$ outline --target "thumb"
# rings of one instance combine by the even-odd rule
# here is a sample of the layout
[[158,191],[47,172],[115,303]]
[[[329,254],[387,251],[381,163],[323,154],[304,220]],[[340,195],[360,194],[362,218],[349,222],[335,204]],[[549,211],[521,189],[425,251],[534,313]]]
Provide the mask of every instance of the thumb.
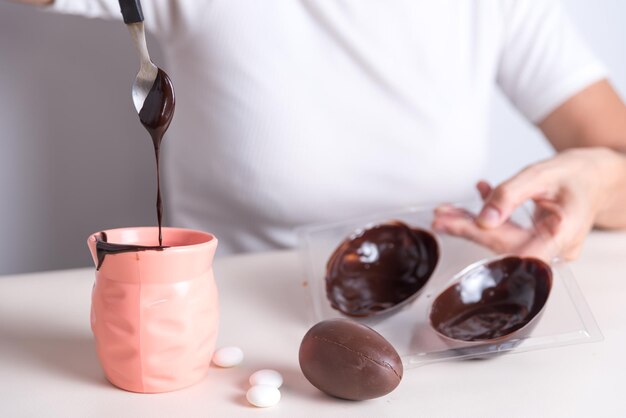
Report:
[[542,172],[531,166],[498,186],[490,193],[484,201],[484,204],[476,220],[479,226],[486,228],[495,228],[507,221],[516,208],[529,199],[537,199],[543,197],[547,194],[548,185]]

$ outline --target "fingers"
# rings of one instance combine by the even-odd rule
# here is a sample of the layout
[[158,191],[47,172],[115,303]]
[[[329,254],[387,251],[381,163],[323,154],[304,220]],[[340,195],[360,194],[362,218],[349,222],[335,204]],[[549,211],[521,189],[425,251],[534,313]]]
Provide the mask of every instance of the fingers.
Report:
[[482,228],[476,224],[475,216],[466,210],[448,205],[436,209],[432,226],[433,230],[468,239],[499,253],[517,253],[522,244],[526,242],[530,239],[530,232],[510,222],[506,222],[498,228],[494,229],[486,229]]
[[[558,179],[553,170],[541,163],[524,170],[494,189],[487,181],[479,181],[476,186],[484,202],[481,212],[476,216],[464,209],[445,204],[436,210],[432,226],[435,230],[468,239],[500,253],[504,252],[532,256],[548,260],[559,253],[554,242],[563,235],[563,224],[564,214],[561,201],[554,199],[558,195],[552,191]],[[513,211],[528,199],[533,199],[536,204],[534,228],[523,228],[509,220]],[[571,257],[568,251],[560,254],[567,258]],[[574,249],[573,254],[578,251]]]
[[[532,165],[495,188],[485,181],[480,181],[476,186],[484,202],[483,206],[478,216],[460,208],[444,206],[436,210],[432,229],[465,238],[498,252],[507,252],[549,260],[558,255],[568,260],[576,258],[580,252],[583,240],[594,220],[589,213],[587,200],[581,198],[579,189],[572,188],[570,178],[574,173],[548,161]],[[516,208],[529,199],[535,201],[534,227],[524,229],[510,221],[510,217]]]
[[519,255],[523,257],[531,257],[538,258],[546,262],[550,263],[555,254],[556,254],[554,248],[552,248],[551,242],[541,238],[542,237],[535,236],[530,239],[519,248]]
[[[489,192],[487,197],[483,198],[485,203],[477,219],[477,224],[484,228],[495,228],[501,225],[509,218],[516,208],[529,199],[538,199],[547,196],[550,189],[550,180],[540,164],[527,168]],[[487,188],[489,185],[485,182],[480,182],[477,186],[481,195],[489,190]]]
[[491,185],[487,182],[483,180],[482,180],[477,183],[476,187],[478,190],[483,201],[486,200],[491,193],[492,189]]
[[559,205],[554,202],[543,200],[539,200],[535,202],[536,206],[533,218],[535,227],[539,233],[543,234],[547,237],[556,237],[560,232],[564,217],[563,211]]
[[519,253],[521,256],[534,257],[539,258],[545,261],[550,262],[554,257],[558,256],[567,261],[575,260],[580,254],[582,247],[582,243],[580,242],[569,245],[567,248],[560,248],[555,239],[547,239],[540,235],[536,235],[526,243],[520,247]]
[[[536,257],[548,262],[556,255],[560,253],[562,257],[568,260],[575,258],[580,250],[580,246],[568,248],[566,252],[560,252],[554,239],[539,232],[537,228],[525,229],[509,221],[496,228],[486,229],[476,225],[475,217],[463,209],[448,206],[437,209],[434,221],[432,226],[434,230],[463,238],[468,239],[497,253],[505,253],[516,254],[520,256]],[[548,216],[548,218],[552,223],[552,218]]]

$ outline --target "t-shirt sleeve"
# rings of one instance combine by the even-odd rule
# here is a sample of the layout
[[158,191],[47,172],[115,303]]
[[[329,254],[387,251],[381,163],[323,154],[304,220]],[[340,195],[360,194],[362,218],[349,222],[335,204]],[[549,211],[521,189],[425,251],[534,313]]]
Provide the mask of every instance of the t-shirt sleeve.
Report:
[[[184,33],[193,28],[199,23],[208,0],[145,0],[141,2],[146,28],[160,38],[167,38]],[[121,21],[122,17],[118,0],[55,0],[53,4],[45,9],[48,11],[67,14],[79,15],[90,18],[116,19]]]
[[541,121],[560,105],[589,85],[607,77],[607,72],[605,68],[593,54],[567,16],[558,0],[512,0],[504,11],[504,37],[497,76],[497,82],[505,94],[511,101],[530,121],[537,123]]

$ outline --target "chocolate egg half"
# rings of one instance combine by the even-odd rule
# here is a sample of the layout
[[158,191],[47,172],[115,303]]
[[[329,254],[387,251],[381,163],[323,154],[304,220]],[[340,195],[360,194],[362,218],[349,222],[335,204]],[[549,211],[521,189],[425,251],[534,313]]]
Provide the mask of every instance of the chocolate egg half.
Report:
[[411,300],[423,287],[431,276],[439,260],[439,247],[433,235],[426,231],[410,227],[399,221],[393,221],[376,225],[358,232],[341,243],[331,256],[327,264],[326,281],[326,294],[333,308],[349,316],[364,317],[380,314]]
[[397,352],[387,340],[371,328],[348,319],[333,319],[319,322],[307,332],[302,341],[299,353],[299,360],[302,371],[311,384],[331,396],[351,400],[366,400],[386,395],[396,388],[402,379],[403,369],[401,360]]
[[546,263],[538,259],[509,256],[472,267],[460,274],[460,278],[436,298],[431,308],[430,319],[432,327],[443,337],[459,341],[472,342],[486,342],[510,337],[514,335],[520,336],[522,328],[529,332],[531,323],[535,324],[547,301],[552,287],[552,270]]

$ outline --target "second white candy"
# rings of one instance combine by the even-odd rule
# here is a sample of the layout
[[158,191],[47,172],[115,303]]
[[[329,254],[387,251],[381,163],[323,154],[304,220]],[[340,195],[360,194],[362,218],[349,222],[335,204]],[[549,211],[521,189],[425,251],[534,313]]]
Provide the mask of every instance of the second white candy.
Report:
[[264,369],[256,372],[251,375],[249,379],[250,386],[265,385],[270,386],[279,389],[283,383],[283,379],[282,375],[278,372],[274,370],[268,369]]

